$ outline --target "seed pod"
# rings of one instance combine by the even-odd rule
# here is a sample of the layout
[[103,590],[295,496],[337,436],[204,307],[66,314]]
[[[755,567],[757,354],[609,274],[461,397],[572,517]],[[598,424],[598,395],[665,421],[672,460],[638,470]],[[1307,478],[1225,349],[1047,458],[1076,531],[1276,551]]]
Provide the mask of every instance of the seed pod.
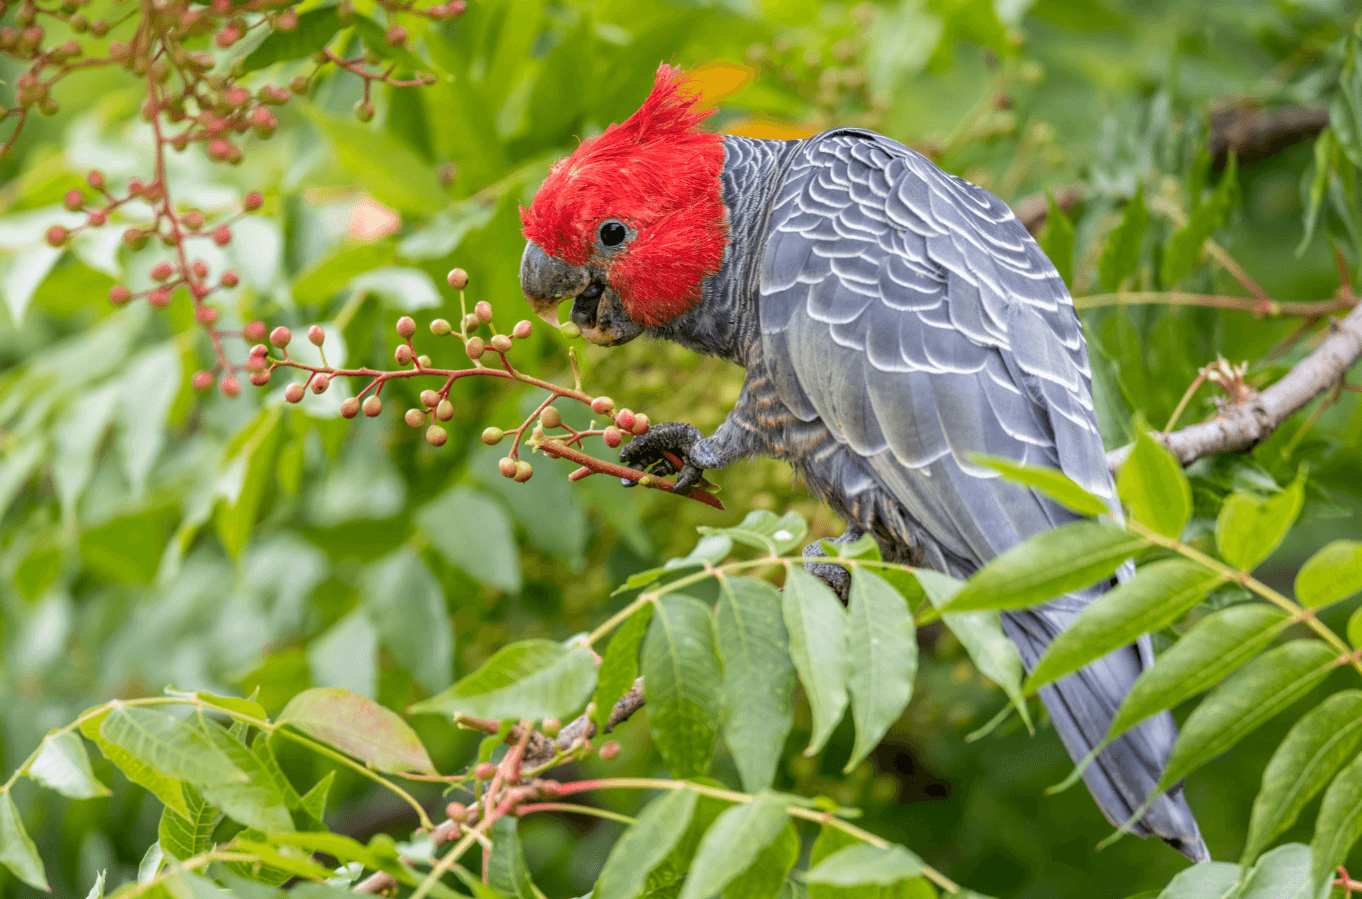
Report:
[[411,338],[414,334],[416,330],[416,325],[413,319],[409,316],[402,316],[398,321],[396,325],[396,329],[399,336],[405,339]]
[[357,398],[351,397],[342,402],[340,410],[342,417],[349,419],[356,417],[360,410],[360,402]]
[[517,464],[516,460],[509,457],[505,457],[499,460],[498,467],[499,472],[505,477],[510,478],[514,478],[517,473]]
[[364,414],[368,417],[375,417],[382,413],[382,399],[376,395],[371,395],[364,400],[361,407]]
[[270,334],[269,339],[272,346],[282,349],[286,348],[291,340],[291,332],[286,326],[277,326]]
[[482,433],[480,438],[483,443],[487,445],[495,445],[501,441],[505,435],[504,429],[492,426],[485,429]]
[[436,410],[436,417],[443,421],[449,421],[453,416],[454,412],[454,408],[451,401],[447,398],[440,401]]
[[295,381],[287,386],[285,392],[285,398],[288,403],[298,403],[303,399],[305,392],[303,385]]
[[503,354],[512,348],[512,343],[511,338],[503,334],[493,336],[489,344],[490,348],[495,351]]
[[562,423],[561,414],[555,407],[549,406],[543,410],[540,416],[540,420],[546,429],[558,428]]
[[468,281],[468,276],[467,272],[460,268],[455,268],[450,271],[447,276],[447,282],[450,287],[459,290],[466,288]]
[[527,320],[522,320],[517,322],[512,331],[512,336],[517,339],[525,339],[532,335],[533,327],[531,322]]
[[521,460],[516,463],[516,471],[513,478],[516,482],[523,483],[528,481],[533,476],[533,469],[530,463],[524,460]]
[[314,394],[319,395],[324,393],[329,386],[330,377],[324,374],[319,374],[312,380],[312,390]]
[[443,446],[447,440],[447,433],[445,429],[438,425],[432,424],[426,431],[425,438],[432,446],[439,447]]
[[426,414],[422,409],[412,408],[405,413],[404,419],[407,425],[413,428],[418,428],[425,424],[426,420]]

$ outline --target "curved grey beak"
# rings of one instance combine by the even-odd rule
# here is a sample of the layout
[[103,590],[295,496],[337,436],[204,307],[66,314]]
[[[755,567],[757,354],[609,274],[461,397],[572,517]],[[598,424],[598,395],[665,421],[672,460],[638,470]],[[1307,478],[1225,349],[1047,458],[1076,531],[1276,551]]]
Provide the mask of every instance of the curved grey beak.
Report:
[[590,284],[590,274],[585,267],[572,266],[548,255],[534,242],[528,240],[521,262],[520,277],[523,293],[534,311],[540,318],[555,328],[559,327],[557,307],[563,300],[576,297]]

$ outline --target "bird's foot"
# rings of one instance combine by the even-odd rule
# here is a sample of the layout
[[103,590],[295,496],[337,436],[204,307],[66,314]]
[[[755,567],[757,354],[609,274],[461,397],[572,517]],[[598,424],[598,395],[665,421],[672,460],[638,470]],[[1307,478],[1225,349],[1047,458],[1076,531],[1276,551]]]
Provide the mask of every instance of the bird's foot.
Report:
[[[806,561],[804,565],[806,571],[825,583],[841,599],[844,604],[848,602],[851,577],[849,570],[845,567],[837,564]],[[863,535],[863,530],[849,524],[844,534],[829,541],[843,545],[853,543]],[[819,541],[804,547],[803,554],[806,560],[821,558],[826,558],[826,553]]]
[[[701,482],[703,468],[695,463],[691,452],[702,439],[702,433],[693,425],[679,422],[668,422],[652,425],[645,434],[633,438],[620,452],[620,462],[628,467],[662,477],[678,474],[672,492],[684,493]],[[623,486],[633,486],[636,482],[622,478]],[[669,453],[681,462],[680,467],[668,457]]]

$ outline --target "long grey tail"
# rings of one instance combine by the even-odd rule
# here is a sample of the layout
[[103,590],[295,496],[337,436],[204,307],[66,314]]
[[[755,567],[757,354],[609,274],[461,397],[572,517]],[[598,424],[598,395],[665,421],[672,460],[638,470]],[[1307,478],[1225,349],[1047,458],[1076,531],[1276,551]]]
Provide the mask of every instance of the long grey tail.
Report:
[[[1154,662],[1148,635],[1135,644],[1120,649],[1040,691],[1040,696],[1071,758],[1077,763],[1103,740],[1120,704],[1143,669]],[[1114,826],[1121,827],[1149,797],[1162,775],[1178,733],[1172,714],[1164,712],[1133,728],[1100,753],[1086,769],[1083,778],[1103,814]],[[1026,670],[1031,671],[1047,646],[1093,597],[1083,594],[1063,597],[1041,607],[1002,614],[1003,629],[1018,647]],[[1210,856],[1180,784],[1162,794],[1127,831],[1142,836],[1157,835],[1194,862],[1206,861]]]

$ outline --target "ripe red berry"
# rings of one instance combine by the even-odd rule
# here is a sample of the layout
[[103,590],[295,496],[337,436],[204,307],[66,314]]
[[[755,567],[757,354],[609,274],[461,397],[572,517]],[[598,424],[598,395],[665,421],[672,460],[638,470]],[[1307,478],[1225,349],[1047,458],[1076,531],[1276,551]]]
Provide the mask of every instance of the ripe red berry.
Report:
[[517,472],[517,465],[516,460],[509,457],[504,457],[499,460],[498,467],[499,472],[505,477],[510,478],[514,478]]
[[97,190],[101,190],[105,184],[105,179],[103,174],[98,170],[92,170],[87,175],[86,181],[89,186]]
[[447,433],[445,429],[438,425],[432,424],[426,431],[425,438],[432,446],[439,447],[443,446],[447,440]]
[[642,413],[638,413],[635,417],[635,423],[632,433],[640,436],[647,433],[650,427],[650,422],[648,416]]
[[622,409],[616,415],[615,422],[623,431],[632,432],[636,422],[635,416],[633,412],[627,409]]
[[154,266],[150,273],[152,278],[158,282],[162,282],[170,278],[174,271],[174,269],[170,262],[163,261]]
[[254,371],[250,374],[249,379],[254,386],[263,386],[269,383],[271,377],[271,373],[267,368],[262,370]]
[[223,273],[220,282],[224,287],[233,288],[239,284],[240,280],[238,273],[233,270],[229,270]]
[[209,271],[207,264],[202,260],[195,260],[191,266],[191,271],[194,276],[199,279],[207,278]]
[[233,398],[239,395],[241,391],[241,385],[238,379],[234,376],[229,375],[221,381],[220,388],[223,394],[229,398]]
[[321,347],[325,340],[325,334],[322,328],[318,325],[314,324],[308,329],[308,340],[315,346]]
[[288,385],[285,390],[285,398],[288,403],[300,403],[306,393],[303,384],[297,382],[293,382]]
[[270,333],[269,338],[270,344],[277,348],[286,348],[291,340],[291,331],[285,326],[278,326]]
[[211,388],[214,382],[214,376],[212,372],[206,371],[198,371],[193,376],[191,380],[192,387],[197,391],[203,391]]
[[46,242],[51,246],[55,248],[59,248],[63,246],[70,236],[70,232],[64,226],[54,225],[47,230],[46,235]]
[[468,275],[466,271],[460,268],[455,268],[450,271],[447,276],[447,283],[453,288],[459,290],[466,288],[468,281]]
[[360,410],[360,401],[352,396],[343,401],[340,408],[341,416],[347,419],[352,419],[357,416]]
[[87,220],[88,224],[93,227],[99,227],[104,225],[107,221],[107,212],[102,209],[96,209],[89,212]]
[[376,395],[371,395],[364,400],[361,407],[364,414],[368,417],[375,417],[382,413],[382,400]]
[[219,317],[218,311],[214,308],[210,306],[199,306],[195,313],[196,321],[202,324],[213,324],[217,322]]
[[250,192],[245,197],[243,203],[243,208],[248,212],[253,212],[261,208],[263,204],[263,196],[258,192]]
[[73,187],[65,193],[63,200],[63,204],[69,211],[79,211],[83,208],[84,202],[84,196],[82,191]]
[[148,303],[155,308],[165,308],[171,303],[171,292],[164,288],[158,288],[149,292],[148,297]]
[[216,245],[220,246],[225,246],[231,241],[232,235],[230,228],[226,224],[216,228],[213,233],[213,240]]
[[131,291],[126,286],[120,285],[116,285],[109,290],[109,299],[112,304],[117,305],[123,305],[131,299]]
[[613,448],[619,447],[622,442],[622,433],[619,428],[612,425],[604,429],[603,436],[603,440],[608,447]]
[[[252,341],[258,341],[265,338],[267,331],[265,323],[259,320],[254,320],[247,324],[243,330],[243,338]],[[235,286],[235,280],[229,284],[227,280],[227,274],[236,275],[232,271],[223,276],[223,284],[228,287]]]

